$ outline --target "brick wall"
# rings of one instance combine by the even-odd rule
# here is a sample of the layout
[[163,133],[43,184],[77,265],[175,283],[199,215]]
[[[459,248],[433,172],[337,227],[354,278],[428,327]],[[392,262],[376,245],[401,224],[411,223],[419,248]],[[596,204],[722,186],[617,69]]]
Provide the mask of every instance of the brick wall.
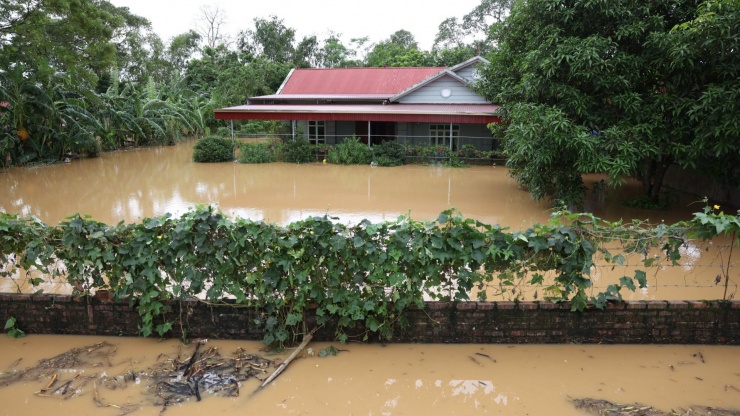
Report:
[[[448,343],[579,343],[740,344],[740,301],[720,302],[684,301],[637,301],[610,305],[606,310],[589,310],[579,313],[569,311],[570,305],[534,302],[466,302],[460,303],[428,302],[425,310],[411,309],[404,314],[410,323],[409,328],[397,330],[391,342]],[[14,315],[20,329],[31,334],[61,334],[138,336],[139,317],[135,309],[124,303],[92,297],[74,297],[67,295],[0,294],[0,323]],[[263,333],[253,322],[261,318],[261,314],[253,309],[224,306],[215,307],[193,301],[173,304],[167,319],[175,323],[171,336],[180,338],[183,327],[190,338],[209,338],[261,340]],[[315,340],[332,341],[334,330],[329,325],[315,334]],[[314,318],[308,316],[308,327],[312,327]],[[364,333],[363,328],[356,328],[357,335]]]

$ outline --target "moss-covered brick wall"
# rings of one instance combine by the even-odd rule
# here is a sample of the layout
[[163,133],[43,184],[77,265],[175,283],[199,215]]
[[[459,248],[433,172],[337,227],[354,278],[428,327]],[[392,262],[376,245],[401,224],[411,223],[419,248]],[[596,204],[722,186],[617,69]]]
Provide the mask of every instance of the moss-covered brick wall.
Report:
[[[690,301],[634,301],[612,304],[605,310],[588,309],[582,312],[570,312],[570,305],[534,302],[427,302],[425,310],[411,309],[405,312],[409,327],[397,329],[391,342],[418,343],[518,343],[717,344],[740,344],[740,301],[716,302]],[[17,318],[17,327],[30,334],[61,334],[138,336],[140,317],[133,306],[95,297],[76,297],[65,295],[0,294],[0,318],[3,322],[10,317]],[[264,332],[256,323],[263,318],[259,310],[226,306],[211,306],[195,301],[172,303],[166,320],[175,323],[169,336],[180,337],[184,328],[188,338],[207,338],[261,340]],[[334,329],[329,325],[317,332],[315,340],[333,341]],[[356,328],[357,337],[364,333],[363,328]],[[307,321],[309,328],[315,320],[309,316]]]

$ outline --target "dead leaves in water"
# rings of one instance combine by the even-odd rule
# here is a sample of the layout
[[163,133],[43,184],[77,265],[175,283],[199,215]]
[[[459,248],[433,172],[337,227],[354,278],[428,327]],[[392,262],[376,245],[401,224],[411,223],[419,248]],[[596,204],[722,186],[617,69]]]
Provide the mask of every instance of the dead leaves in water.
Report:
[[740,416],[740,411],[701,406],[693,406],[687,409],[672,410],[668,412],[656,409],[652,407],[637,403],[631,404],[618,404],[603,400],[587,398],[588,399],[571,399],[571,401],[577,409],[583,410],[588,414],[603,416]]
[[118,415],[122,416],[140,409],[142,405],[128,403],[120,405],[107,403],[99,390],[118,390],[143,381],[148,382],[142,403],[163,406],[163,412],[168,405],[195,399],[199,401],[204,394],[225,397],[239,396],[239,383],[264,374],[275,362],[249,353],[240,348],[228,357],[222,357],[217,347],[199,349],[206,342],[198,342],[192,352],[180,351],[174,359],[161,354],[152,368],[135,372],[133,361],[123,374],[112,376],[96,373],[84,376],[85,368],[114,367],[111,361],[118,349],[107,341],[73,349],[49,359],[42,359],[37,366],[19,370],[15,370],[0,374],[0,388],[19,382],[43,382],[43,388],[36,392],[36,396],[66,400],[84,394],[92,387],[94,401],[97,406],[119,409]]

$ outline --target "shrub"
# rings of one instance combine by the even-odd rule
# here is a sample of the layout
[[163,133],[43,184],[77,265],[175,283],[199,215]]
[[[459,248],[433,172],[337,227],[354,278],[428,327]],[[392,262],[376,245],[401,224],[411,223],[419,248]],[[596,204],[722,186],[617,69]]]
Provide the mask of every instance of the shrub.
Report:
[[200,163],[209,163],[230,161],[234,159],[233,152],[233,146],[230,140],[214,136],[207,136],[196,143],[193,150],[193,161]]
[[258,135],[263,135],[278,134],[282,132],[284,128],[282,120],[250,120],[239,127],[239,133],[243,135],[253,136]]
[[328,162],[336,164],[345,164],[349,165],[354,164],[369,164],[373,158],[372,150],[365,144],[361,143],[357,137],[352,137],[344,140],[343,142],[336,145],[329,150],[327,158]]
[[395,141],[384,141],[373,147],[374,157],[374,161],[380,166],[397,166],[405,164],[405,149],[403,145]]
[[294,163],[309,163],[315,161],[314,147],[306,139],[294,139],[284,142],[283,147],[283,155],[284,161]]
[[268,142],[264,143],[242,143],[239,145],[240,149],[240,155],[238,161],[241,163],[270,163],[278,161],[281,149],[281,143],[275,142]]

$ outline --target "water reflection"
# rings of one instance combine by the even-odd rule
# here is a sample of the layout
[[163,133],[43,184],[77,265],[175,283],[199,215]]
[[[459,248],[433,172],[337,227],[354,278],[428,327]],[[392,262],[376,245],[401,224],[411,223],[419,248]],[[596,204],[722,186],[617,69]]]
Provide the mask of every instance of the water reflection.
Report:
[[[297,165],[280,163],[252,165],[234,163],[196,164],[191,161],[193,141],[174,146],[109,153],[99,158],[46,167],[9,169],[0,173],[0,211],[36,216],[48,223],[55,224],[74,213],[89,214],[95,219],[106,223],[137,222],[144,218],[170,213],[176,217],[198,205],[216,205],[228,215],[285,225],[308,217],[327,215],[345,223],[357,223],[364,219],[374,222],[394,220],[401,215],[409,215],[418,220],[434,220],[442,210],[455,208],[465,215],[488,223],[519,229],[547,221],[550,213],[545,202],[537,203],[510,178],[505,167],[479,166],[462,169],[415,165],[390,168],[320,164]],[[729,255],[717,249],[722,240],[713,246],[690,244],[682,248],[681,266],[649,273],[649,290],[625,294],[632,299],[717,299],[723,296],[722,286],[714,281]],[[698,208],[687,198],[670,212],[643,211],[623,206],[621,200],[639,195],[641,188],[637,182],[629,182],[617,193],[609,188],[598,194],[589,193],[585,206],[596,215],[609,220],[649,219],[653,223],[664,221],[668,223],[689,219]],[[603,290],[622,276],[633,276],[635,267],[642,263],[640,256],[631,256],[623,267],[597,267],[593,271],[594,290]],[[519,300],[532,300],[545,295],[535,288],[521,287],[516,292]],[[730,276],[730,295],[737,290],[736,272]],[[603,178],[590,174],[585,180],[588,185]],[[737,270],[737,255],[731,270]],[[12,289],[15,285],[5,286],[2,290]]]
[[450,169],[437,166],[407,166],[395,168],[375,168],[368,166],[339,166],[328,164],[295,165],[291,164],[242,165],[237,163],[195,164],[191,162],[192,143],[184,143],[176,146],[105,154],[100,158],[32,169],[10,169],[0,175],[0,210],[25,215],[34,215],[53,225],[73,213],[88,214],[101,221],[109,223],[138,221],[142,218],[170,213],[177,216],[199,204],[214,204],[228,214],[283,224],[312,216],[330,215],[347,222],[394,220],[401,214],[410,214],[416,219],[434,219],[441,211],[454,207],[466,215],[490,223],[519,227],[546,220],[548,215],[545,205],[535,203],[508,178],[505,169],[493,166],[464,169]]

